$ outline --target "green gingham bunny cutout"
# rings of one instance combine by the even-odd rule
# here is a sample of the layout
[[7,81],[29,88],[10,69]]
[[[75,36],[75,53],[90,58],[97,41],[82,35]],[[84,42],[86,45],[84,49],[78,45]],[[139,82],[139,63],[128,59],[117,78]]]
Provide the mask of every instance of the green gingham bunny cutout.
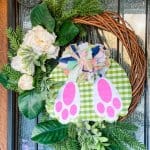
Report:
[[103,45],[99,44],[92,45],[88,43],[82,43],[80,44],[73,44],[66,48],[62,56],[59,60],[59,64],[53,71],[50,77],[53,80],[58,82],[60,81],[66,83],[60,88],[55,88],[52,90],[59,91],[54,102],[52,106],[48,101],[46,107],[51,116],[58,119],[61,123],[65,124],[71,122],[76,122],[80,120],[84,121],[86,120],[97,121],[101,121],[105,120],[109,122],[113,122],[117,120],[119,116],[125,116],[128,112],[128,108],[130,104],[132,95],[130,82],[125,72],[118,63],[108,57],[107,50],[105,50]]

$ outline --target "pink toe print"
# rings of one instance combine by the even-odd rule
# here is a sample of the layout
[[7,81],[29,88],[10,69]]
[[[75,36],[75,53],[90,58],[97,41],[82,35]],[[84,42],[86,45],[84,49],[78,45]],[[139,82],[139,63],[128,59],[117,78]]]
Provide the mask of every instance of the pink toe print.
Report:
[[105,111],[105,105],[104,107],[103,103],[98,103],[97,105],[97,109],[99,113],[103,114]]
[[64,104],[69,105],[73,102],[75,95],[75,84],[73,82],[69,82],[64,88],[63,97]]
[[112,93],[111,88],[107,81],[104,79],[100,79],[102,80],[99,80],[97,84],[97,88],[99,96],[99,98],[100,96],[103,101],[108,103],[109,102],[110,102],[112,97]]
[[67,120],[67,119],[69,115],[69,113],[67,109],[64,109],[61,115],[61,116],[63,120]]
[[112,106],[108,106],[107,109],[107,115],[111,118],[113,118],[115,115],[115,111]]
[[59,119],[60,122],[64,124],[68,123],[73,119],[74,119],[78,116],[80,107],[80,101],[79,90],[77,84],[74,82],[70,81],[66,83],[60,90],[54,106],[54,110],[55,114]]
[[62,110],[62,103],[63,102],[60,101],[56,102],[55,109],[58,113],[59,112]]
[[72,105],[70,109],[70,114],[73,116],[75,116],[77,112],[77,108],[78,110],[77,105]]
[[94,109],[97,115],[101,117],[105,120],[111,122],[116,121],[118,118],[120,111],[121,113],[122,107],[122,101],[120,96],[117,90],[114,86],[110,81],[103,77],[104,78],[100,78],[95,82],[94,87],[94,91],[93,95],[94,101],[93,99],[94,105]]

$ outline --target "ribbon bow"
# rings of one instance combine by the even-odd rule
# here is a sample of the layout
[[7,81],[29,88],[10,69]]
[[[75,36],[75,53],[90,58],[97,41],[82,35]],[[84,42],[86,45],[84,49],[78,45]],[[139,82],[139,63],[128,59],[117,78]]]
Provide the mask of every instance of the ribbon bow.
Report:
[[105,53],[104,46],[99,44],[97,45],[90,45],[87,43],[83,43],[79,45],[74,44],[67,47],[64,53],[63,54],[62,58],[59,59],[59,65],[64,71],[68,73],[76,68],[77,66],[80,67],[83,73],[93,73],[97,72],[97,71],[109,66],[108,59],[108,58]]

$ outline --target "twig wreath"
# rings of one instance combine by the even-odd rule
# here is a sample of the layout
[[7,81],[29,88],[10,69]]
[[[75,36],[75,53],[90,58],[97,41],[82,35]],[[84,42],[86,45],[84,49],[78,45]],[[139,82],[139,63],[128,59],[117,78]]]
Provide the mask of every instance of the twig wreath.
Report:
[[[104,11],[103,6],[99,0],[44,0],[41,4],[37,4],[33,9],[31,13],[31,20],[33,28],[24,34],[21,28],[17,27],[15,31],[10,27],[7,32],[10,43],[10,49],[8,53],[9,63],[2,68],[0,74],[0,83],[7,89],[14,91],[18,93],[18,104],[20,112],[30,119],[34,119],[41,113],[43,119],[35,127],[32,134],[32,140],[38,143],[54,146],[56,150],[129,150],[129,148],[142,150],[146,149],[144,145],[136,140],[133,135],[138,127],[123,120],[134,111],[141,97],[146,76],[146,60],[143,51],[133,30],[128,27],[128,25],[121,16],[114,12]],[[120,40],[127,51],[131,61],[130,76],[129,80],[124,69],[114,59],[110,58],[109,51],[100,43],[93,44],[81,41],[74,44],[74,39],[80,36],[86,36],[86,29],[84,25],[94,26],[98,28],[112,33]]]
[[[143,91],[145,79],[146,77],[146,61],[144,52],[139,44],[138,39],[136,35],[133,30],[128,28],[128,24],[126,23],[122,17],[121,17],[116,13],[107,11],[100,15],[92,16],[88,17],[84,17],[76,18],[74,20],[75,23],[79,23],[83,24],[90,25],[94,26],[106,31],[113,33],[122,43],[126,49],[130,58],[131,62],[130,82],[132,87],[132,102],[129,109],[129,115],[134,111],[141,97]],[[119,20],[121,22],[118,22],[118,18]]]

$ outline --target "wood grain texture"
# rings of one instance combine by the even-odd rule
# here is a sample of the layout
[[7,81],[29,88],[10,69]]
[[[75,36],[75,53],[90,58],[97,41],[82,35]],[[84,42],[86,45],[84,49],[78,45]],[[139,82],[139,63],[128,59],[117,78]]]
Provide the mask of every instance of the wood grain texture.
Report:
[[[7,50],[8,44],[7,46],[6,30],[8,22],[7,19],[7,0],[0,0],[0,67],[7,62]],[[7,150],[7,110],[7,92],[1,85],[0,87],[0,150]]]

